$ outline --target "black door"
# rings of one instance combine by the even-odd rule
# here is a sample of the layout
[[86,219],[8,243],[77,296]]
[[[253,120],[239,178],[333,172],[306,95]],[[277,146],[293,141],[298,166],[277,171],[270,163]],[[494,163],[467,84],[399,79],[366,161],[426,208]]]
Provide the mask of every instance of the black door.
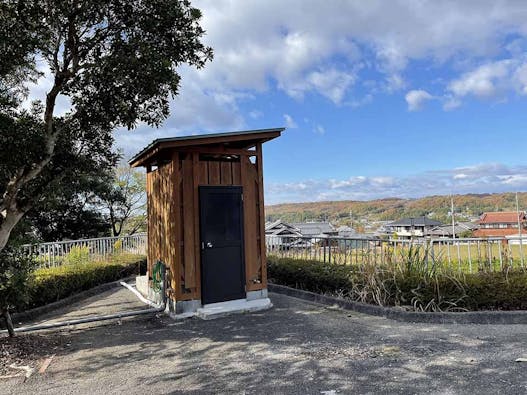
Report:
[[232,186],[203,186],[199,188],[200,204],[201,267],[202,303],[205,304],[245,298],[245,272],[243,254],[243,225],[242,188]]

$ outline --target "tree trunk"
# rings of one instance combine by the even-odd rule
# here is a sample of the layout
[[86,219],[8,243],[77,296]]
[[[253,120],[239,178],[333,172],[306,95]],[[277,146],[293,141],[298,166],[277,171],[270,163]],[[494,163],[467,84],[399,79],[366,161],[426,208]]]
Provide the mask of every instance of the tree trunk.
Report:
[[5,320],[6,326],[10,337],[14,337],[15,335],[14,327],[12,321],[9,311],[6,307],[2,311],[3,316]]
[[2,223],[0,220],[0,251],[2,251],[7,244],[11,233],[14,228],[23,216],[25,212],[19,211],[13,212],[7,212]]
[[52,159],[59,132],[54,126],[53,119],[53,114],[56,98],[60,91],[64,78],[56,78],[54,86],[47,95],[46,100],[46,108],[44,116],[44,124],[47,136],[44,146],[45,157],[38,162],[32,164],[28,164],[24,167],[20,168],[14,176],[9,181],[6,186],[5,191],[2,197],[2,205],[0,205],[0,252],[6,246],[13,229],[30,207],[20,208],[17,202],[18,194],[29,182],[37,177]]

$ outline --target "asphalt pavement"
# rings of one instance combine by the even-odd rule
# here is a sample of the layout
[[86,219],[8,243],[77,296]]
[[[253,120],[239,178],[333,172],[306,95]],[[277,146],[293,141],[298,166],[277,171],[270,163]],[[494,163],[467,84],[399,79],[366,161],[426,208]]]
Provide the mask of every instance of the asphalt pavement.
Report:
[[[175,321],[166,316],[132,319],[42,333],[60,339],[61,346],[44,374],[35,373],[25,382],[20,378],[0,381],[0,394],[104,394],[115,393],[138,394],[354,394],[358,393],[445,394],[527,394],[527,362],[515,362],[516,358],[527,357],[527,325],[438,325],[405,323],[319,305],[282,295],[269,294],[274,306],[271,310],[256,313],[235,315],[206,322],[197,318]],[[92,311],[108,313],[122,306],[140,308],[132,295],[122,289],[104,293],[68,311],[60,311],[46,319],[62,319],[82,314],[82,307],[91,306]]]

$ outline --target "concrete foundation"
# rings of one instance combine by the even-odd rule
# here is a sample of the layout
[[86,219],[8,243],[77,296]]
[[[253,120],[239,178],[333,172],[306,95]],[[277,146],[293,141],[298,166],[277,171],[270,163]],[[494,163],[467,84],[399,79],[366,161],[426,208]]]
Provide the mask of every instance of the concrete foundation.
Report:
[[247,301],[255,300],[259,299],[263,299],[268,298],[268,293],[267,289],[261,289],[263,290],[252,291],[248,291],[246,297]]
[[241,299],[205,305],[197,310],[196,315],[205,320],[220,318],[235,313],[241,313],[254,312],[268,309],[272,307],[271,301],[267,297],[262,299],[255,299],[250,301],[246,299]]
[[145,276],[136,276],[136,289],[146,298],[156,304],[162,304],[163,300],[161,292],[157,292],[153,290],[150,286],[150,282],[148,276],[144,275]]
[[135,285],[136,283],[136,288],[144,297],[148,298],[149,292],[149,284],[148,277],[149,276],[146,275],[142,276],[136,276],[136,280]]
[[[268,297],[268,292],[267,289],[247,292],[245,299],[236,300],[210,304],[206,305],[202,305],[201,300],[177,301],[170,299],[167,300],[166,312],[171,318],[180,319],[195,316],[205,319],[210,319],[222,317],[231,314],[236,313],[253,312],[267,309],[272,307],[272,304]],[[152,290],[147,276],[136,276],[136,288],[144,296],[155,303],[162,303],[161,294]]]

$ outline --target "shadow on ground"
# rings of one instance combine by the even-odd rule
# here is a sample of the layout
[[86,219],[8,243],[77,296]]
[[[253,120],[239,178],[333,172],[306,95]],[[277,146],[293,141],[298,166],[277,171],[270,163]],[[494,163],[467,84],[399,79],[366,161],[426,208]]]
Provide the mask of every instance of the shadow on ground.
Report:
[[[194,320],[174,321],[164,316],[155,318],[130,320],[112,324],[59,332],[65,346],[45,375],[37,375],[17,388],[17,392],[62,393],[146,393],[283,393],[316,394],[332,390],[342,393],[525,393],[527,389],[527,366],[513,361],[527,353],[526,337],[527,325],[452,325],[436,326],[424,324],[407,324],[376,317],[330,309],[285,296],[273,294],[272,300],[275,306],[272,310],[251,314],[237,315],[211,321]],[[17,384],[12,380],[0,390],[13,390]],[[48,336],[59,336],[58,332],[48,332]]]

